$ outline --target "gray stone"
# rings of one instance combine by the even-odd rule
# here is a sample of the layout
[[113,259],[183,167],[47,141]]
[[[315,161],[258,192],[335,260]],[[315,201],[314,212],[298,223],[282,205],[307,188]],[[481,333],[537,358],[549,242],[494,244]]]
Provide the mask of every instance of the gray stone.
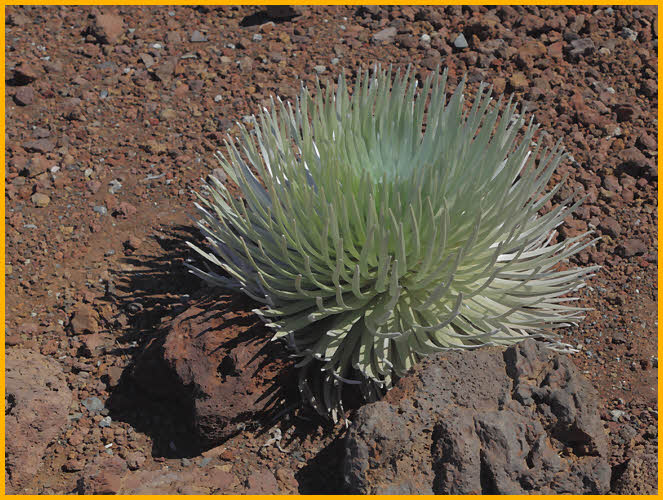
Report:
[[372,38],[373,42],[378,43],[384,43],[384,44],[393,42],[394,39],[397,33],[397,29],[394,27],[388,27],[374,34]]
[[190,37],[190,41],[194,43],[207,42],[208,38],[203,34],[200,31],[196,30],[191,33]]
[[138,56],[140,57],[142,62],[144,63],[146,68],[150,68],[151,67],[155,64],[155,60],[154,59],[151,55],[146,53],[143,53]]
[[459,49],[463,49],[468,47],[468,43],[466,39],[462,33],[456,37],[456,38],[453,43],[456,48]]
[[104,407],[103,402],[97,397],[90,397],[82,401],[82,405],[91,413],[98,413],[102,411]]
[[637,41],[638,36],[638,32],[635,31],[630,28],[624,26],[620,32],[620,36],[623,38],[633,41]]
[[595,47],[594,42],[589,38],[584,38],[570,41],[570,46],[569,55],[572,61],[577,61],[581,55],[582,56],[590,55],[594,51]]
[[[222,168],[215,168],[210,175],[210,177],[214,177],[219,181],[224,184],[227,180],[227,175],[224,169]],[[211,179],[207,179],[211,182],[212,182]]]
[[110,185],[108,192],[112,194],[114,194],[118,192],[118,191],[122,189],[122,185],[118,180],[114,179],[109,182],[109,187]]

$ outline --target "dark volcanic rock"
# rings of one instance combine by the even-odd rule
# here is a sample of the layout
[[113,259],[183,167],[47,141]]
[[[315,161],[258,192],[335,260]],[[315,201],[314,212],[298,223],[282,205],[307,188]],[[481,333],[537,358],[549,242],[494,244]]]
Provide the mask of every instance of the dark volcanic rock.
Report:
[[287,20],[292,18],[298,16],[302,15],[307,12],[308,8],[303,5],[270,5],[266,6],[266,15],[271,19],[278,20]]
[[611,469],[607,461],[607,441],[597,410],[596,391],[574,366],[570,358],[547,350],[542,343],[531,340],[505,350],[496,347],[467,352],[442,353],[426,359],[388,393],[385,400],[360,408],[348,433],[345,478],[351,492],[377,494],[402,493],[418,494],[435,493],[439,494],[606,493],[610,487]]
[[35,68],[24,62],[21,62],[14,70],[14,83],[18,85],[25,85],[29,84],[33,82],[39,78],[39,72]]
[[19,493],[21,488],[37,471],[40,466],[47,446],[56,438],[67,421],[68,410],[72,399],[72,394],[66,383],[64,373],[57,362],[38,353],[25,349],[8,349],[6,353],[6,385],[5,404],[6,446],[5,452],[7,493]]
[[175,397],[192,406],[192,423],[204,445],[213,446],[236,434],[243,426],[256,427],[272,407],[272,397],[281,397],[280,388],[297,388],[296,381],[290,380],[294,373],[280,345],[269,341],[271,335],[253,313],[246,311],[243,316],[236,313],[245,299],[226,296],[192,306],[174,319],[161,339],[150,344],[133,369],[133,379],[156,397]]
[[35,96],[35,91],[31,86],[27,85],[18,88],[14,96],[14,99],[16,103],[22,106],[27,106],[33,103]]

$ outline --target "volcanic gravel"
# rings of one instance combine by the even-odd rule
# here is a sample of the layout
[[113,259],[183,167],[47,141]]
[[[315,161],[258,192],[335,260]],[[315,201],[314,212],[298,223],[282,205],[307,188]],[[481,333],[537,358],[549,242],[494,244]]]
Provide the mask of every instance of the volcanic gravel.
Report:
[[[308,412],[291,414],[279,449],[265,432],[245,430],[205,457],[181,422],[177,409],[124,386],[124,370],[156,330],[197,297],[215,293],[185,271],[184,262],[194,256],[183,243],[201,239],[187,215],[193,212],[193,192],[218,165],[213,156],[226,135],[239,132],[236,124],[268,103],[271,95],[293,100],[301,86],[336,77],[344,67],[351,81],[358,69],[380,64],[412,68],[420,78],[439,66],[448,67],[451,91],[465,73],[472,93],[483,79],[498,93],[522,102],[542,128],[536,139],[546,146],[561,138],[570,154],[553,179],[569,178],[554,200],[586,197],[585,204],[558,229],[561,240],[591,229],[602,239],[573,258],[572,264],[603,266],[579,293],[581,306],[591,308],[582,324],[564,331],[564,339],[580,349],[572,359],[600,392],[602,418],[612,445],[611,465],[626,464],[631,457],[658,446],[657,425],[657,7],[460,7],[373,6],[295,7],[90,7],[6,7],[6,171],[6,349],[34,350],[60,366],[72,395],[67,419],[56,439],[49,442],[39,471],[15,490],[24,493],[117,492],[122,471],[145,473],[164,469],[193,477],[184,493],[212,493],[207,470],[216,471],[217,491],[307,493],[342,492],[343,427],[322,425]],[[650,474],[645,487],[657,487]]]

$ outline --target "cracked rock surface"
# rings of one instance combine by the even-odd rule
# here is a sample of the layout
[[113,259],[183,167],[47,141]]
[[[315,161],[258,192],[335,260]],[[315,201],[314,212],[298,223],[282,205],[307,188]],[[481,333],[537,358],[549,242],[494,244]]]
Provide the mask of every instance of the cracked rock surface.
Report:
[[383,401],[359,409],[346,438],[345,480],[353,493],[369,494],[517,494],[530,493],[553,494],[605,494],[610,490],[611,468],[606,458],[608,453],[607,438],[599,416],[596,391],[567,356],[552,352],[542,343],[530,340],[507,349],[492,347],[469,352],[448,352],[429,357],[398,383]]

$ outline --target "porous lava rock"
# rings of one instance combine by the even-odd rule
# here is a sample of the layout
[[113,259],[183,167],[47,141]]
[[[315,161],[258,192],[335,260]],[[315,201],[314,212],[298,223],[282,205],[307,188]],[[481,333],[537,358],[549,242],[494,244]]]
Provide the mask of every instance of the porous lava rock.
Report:
[[15,348],[7,350],[5,356],[5,437],[6,441],[5,456],[6,471],[5,478],[7,494],[19,493],[21,488],[36,474],[42,462],[46,448],[59,434],[67,422],[68,410],[72,400],[72,394],[67,385],[63,371],[56,361],[31,350]]
[[656,447],[648,445],[645,449],[639,450],[624,464],[620,467],[616,467],[616,472],[613,476],[613,484],[612,493],[620,495],[656,495],[657,491],[656,486],[657,480],[658,460]]
[[402,379],[383,401],[367,405],[358,411],[346,437],[345,482],[352,493],[371,494],[516,494],[531,493],[554,494],[605,494],[610,490],[611,468],[606,459],[608,450],[607,439],[598,413],[596,391],[575,367],[570,358],[547,349],[542,343],[530,340],[508,348],[490,347],[467,352],[445,352],[427,358]]
[[212,300],[207,300],[196,303],[174,318],[164,330],[163,334],[148,344],[132,370],[133,379],[155,397],[174,397],[191,407],[191,422],[203,446],[210,447],[218,444],[247,427],[256,427],[271,411],[278,411],[280,402],[297,395],[290,390],[297,387],[293,367],[281,345],[270,341],[271,333],[246,306],[246,299],[240,296],[222,296]]

